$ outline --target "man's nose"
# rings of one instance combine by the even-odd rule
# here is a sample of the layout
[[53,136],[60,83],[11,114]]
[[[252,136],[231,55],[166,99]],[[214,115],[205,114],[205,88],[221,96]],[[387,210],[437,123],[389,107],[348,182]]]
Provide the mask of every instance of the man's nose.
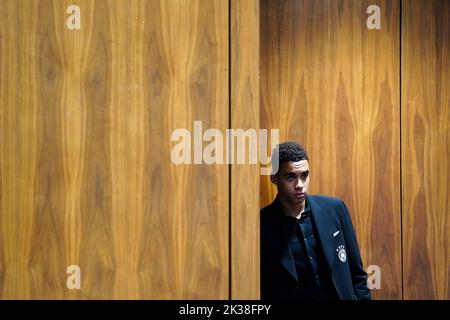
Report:
[[301,179],[297,179],[296,188],[303,188],[304,186],[304,185]]

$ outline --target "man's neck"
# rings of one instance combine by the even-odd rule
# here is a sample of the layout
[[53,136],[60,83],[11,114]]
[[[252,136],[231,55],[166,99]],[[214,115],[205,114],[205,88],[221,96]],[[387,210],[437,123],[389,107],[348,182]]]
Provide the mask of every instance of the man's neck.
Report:
[[306,204],[306,202],[304,199],[300,204],[296,205],[291,205],[282,199],[280,197],[280,201],[283,211],[285,215],[293,217],[298,219],[300,218],[302,213],[304,212]]

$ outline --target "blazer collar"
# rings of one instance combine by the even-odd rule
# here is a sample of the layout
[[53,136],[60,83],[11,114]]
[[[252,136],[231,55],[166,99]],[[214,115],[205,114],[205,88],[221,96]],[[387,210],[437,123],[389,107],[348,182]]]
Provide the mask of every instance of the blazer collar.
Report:
[[[307,195],[306,198],[308,202],[312,217],[317,230],[318,237],[327,263],[332,271],[333,258],[334,254],[332,245],[334,228],[330,214],[326,207],[322,204],[316,201],[315,197]],[[273,238],[275,239],[279,239],[277,245],[280,250],[280,254],[279,259],[284,267],[298,283],[298,277],[296,271],[294,259],[289,244],[287,236],[283,231],[283,227],[282,223],[284,215],[278,195],[272,203],[278,227],[276,229],[280,236]]]

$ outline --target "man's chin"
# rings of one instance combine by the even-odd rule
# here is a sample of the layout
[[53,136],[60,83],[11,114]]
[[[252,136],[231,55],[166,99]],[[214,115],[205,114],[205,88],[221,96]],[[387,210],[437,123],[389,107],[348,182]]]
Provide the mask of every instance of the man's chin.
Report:
[[306,193],[305,195],[299,196],[294,196],[292,197],[292,201],[295,203],[300,204],[304,202],[306,197]]

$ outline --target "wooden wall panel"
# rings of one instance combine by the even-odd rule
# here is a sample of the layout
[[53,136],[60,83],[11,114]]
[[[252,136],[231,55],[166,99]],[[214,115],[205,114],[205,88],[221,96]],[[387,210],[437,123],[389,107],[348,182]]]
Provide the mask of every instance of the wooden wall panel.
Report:
[[[372,264],[381,267],[381,289],[372,291],[374,298],[394,299],[401,298],[400,167],[399,70],[399,1],[363,1],[261,0],[260,66],[261,88],[261,117],[260,124],[262,128],[280,128],[280,141],[294,140],[303,144],[310,154],[311,170],[311,193],[341,197],[348,205],[357,234],[365,268]],[[366,27],[367,7],[373,4],[380,6],[382,30],[370,30]],[[276,193],[267,176],[261,179],[261,207],[272,201]]]
[[[193,120],[202,120],[204,128],[218,128],[224,132],[228,125],[228,5],[226,0],[204,1],[150,0],[116,1],[112,0],[58,1],[0,1],[0,278],[1,298],[8,299],[71,299],[147,298],[168,299],[224,299],[228,297],[228,170],[224,165],[175,165],[170,162],[171,132],[179,127],[193,130]],[[81,30],[66,29],[67,8],[71,3],[81,7]],[[68,290],[66,269],[71,263],[81,267],[81,290]]]
[[[260,169],[258,165],[246,164],[236,164],[231,166],[231,236],[232,240],[231,255],[232,299],[259,299],[260,295],[259,238],[259,194],[254,192],[259,184]],[[253,129],[258,132],[259,124],[259,0],[231,0],[231,89],[231,127],[235,129],[241,128],[245,130]]]
[[[145,73],[149,93],[148,102],[151,107],[146,124],[151,142],[147,146],[146,162],[148,179],[144,189],[149,191],[145,200],[145,244],[140,250],[148,250],[142,254],[142,278],[151,280],[144,288],[144,298],[209,299],[228,299],[228,212],[228,168],[223,165],[201,165],[177,166],[170,163],[168,142],[173,129],[188,128],[192,133],[194,120],[203,120],[203,128],[218,128],[224,133],[228,125],[228,4],[226,0],[204,1],[179,1],[153,1],[151,6],[147,6],[146,13],[153,26],[148,30],[147,43],[149,70]],[[161,16],[160,24],[155,17]]]
[[402,154],[403,250],[403,278],[405,299],[450,299],[450,221],[449,217],[450,207],[450,85],[450,2],[444,0],[416,1],[403,1],[402,55]]
[[[37,122],[39,117],[37,101],[39,94],[35,79],[39,69],[36,60],[36,56],[32,53],[38,42],[35,33],[38,21],[38,2],[18,3],[11,1],[0,1],[0,145],[0,199],[1,203],[0,228],[1,239],[0,252],[0,268],[1,296],[8,298],[31,298],[33,271],[30,267],[29,261],[33,253],[32,248],[35,241],[32,236],[35,223],[35,212],[36,202],[34,198],[34,185],[36,168],[39,164],[37,154],[38,150]],[[47,273],[53,273],[51,266],[45,266]],[[59,221],[53,221],[54,228]],[[60,289],[55,286],[55,292]],[[46,249],[51,250],[51,246]]]
[[[407,299],[448,299],[450,295],[448,198],[449,112],[449,4],[443,0],[402,1],[402,119],[399,105],[399,1],[265,0],[231,1],[231,21],[227,0],[94,0],[61,1],[1,0],[0,13],[0,297],[4,299],[227,299],[252,299],[259,298],[258,202],[262,207],[272,200],[276,192],[265,175],[261,179],[256,165],[175,165],[170,162],[171,132],[179,127],[193,131],[193,120],[202,120],[204,129],[214,127],[224,132],[230,121],[232,128],[279,128],[281,140],[295,140],[304,144],[310,153],[312,173],[311,192],[341,197],[348,204],[358,235],[365,266],[375,264],[381,267],[381,289],[373,291],[375,298],[395,299],[403,296]],[[366,29],[366,8],[374,3],[381,7],[382,30]],[[81,30],[66,29],[67,6],[73,4],[81,6]],[[66,268],[72,264],[81,266],[81,290],[68,290]],[[260,199],[247,192],[261,180]],[[231,66],[228,63],[228,37],[231,22]],[[403,204],[402,229],[399,204]],[[231,67],[231,88],[227,84]],[[231,111],[227,102],[231,90]],[[403,259],[400,243],[403,236]]]

